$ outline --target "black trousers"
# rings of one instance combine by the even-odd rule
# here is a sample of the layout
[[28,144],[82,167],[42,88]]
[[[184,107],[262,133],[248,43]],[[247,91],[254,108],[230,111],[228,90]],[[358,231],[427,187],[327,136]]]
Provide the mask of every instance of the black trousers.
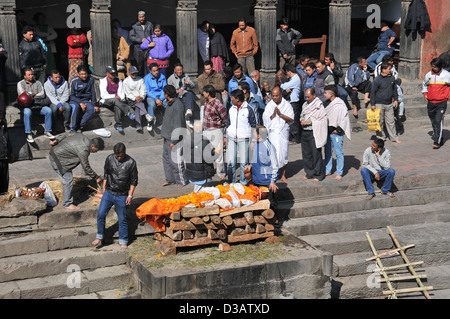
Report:
[[365,94],[371,92],[372,83],[369,80],[362,82],[358,87],[357,86],[358,90],[353,90],[353,88],[349,86],[345,88],[349,95],[351,99],[353,105],[356,105],[358,110],[360,109],[360,101],[358,97],[358,92]]
[[304,130],[302,133],[301,139],[302,155],[305,174],[307,179],[311,179],[315,178],[322,181],[325,177],[324,168],[324,163],[322,155],[322,149],[317,148],[312,130]]
[[427,106],[428,114],[429,118],[430,118],[433,130],[433,135],[432,137],[435,145],[439,146],[443,144],[442,132],[443,128],[444,119],[447,106],[447,101],[442,101],[444,102],[436,103],[428,102]]
[[0,160],[0,194],[2,194],[8,192],[9,184],[9,164],[8,160]]
[[114,111],[116,125],[122,126],[122,117],[126,115],[130,112],[130,106],[116,98],[111,98],[113,99],[106,99],[103,104],[104,107],[108,108],[113,111]]
[[290,126],[290,141],[297,142],[295,143],[300,143],[301,141],[301,136],[302,128],[300,124],[300,116],[302,109],[302,104],[299,100],[299,102],[291,102],[291,105],[293,109],[294,113],[294,120],[292,124]]

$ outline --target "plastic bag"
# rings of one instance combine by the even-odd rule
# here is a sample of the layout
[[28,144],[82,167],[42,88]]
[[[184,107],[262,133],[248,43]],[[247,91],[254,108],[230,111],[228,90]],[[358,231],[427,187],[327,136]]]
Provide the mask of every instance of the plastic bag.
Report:
[[48,206],[52,207],[57,206],[58,202],[52,190],[49,185],[45,182],[42,182],[39,187],[45,189],[45,191],[44,198],[45,198],[47,202],[47,206]]
[[377,132],[381,131],[380,120],[380,109],[376,109],[373,111],[372,109],[368,109],[367,111],[367,115],[368,131],[375,131]]

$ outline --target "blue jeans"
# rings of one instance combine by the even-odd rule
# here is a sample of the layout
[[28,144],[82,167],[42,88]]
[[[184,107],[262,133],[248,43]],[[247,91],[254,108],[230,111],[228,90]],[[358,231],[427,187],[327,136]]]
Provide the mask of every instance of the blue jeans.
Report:
[[102,240],[104,235],[105,227],[105,223],[106,217],[110,209],[114,204],[116,212],[118,217],[119,225],[119,245],[127,245],[128,241],[128,228],[127,213],[126,202],[127,196],[117,196],[113,194],[106,190],[103,195],[98,211],[97,222],[97,233],[96,238]]
[[72,123],[71,128],[74,132],[75,131],[85,126],[90,119],[94,116],[96,112],[94,106],[94,104],[90,102],[82,102],[86,104],[86,108],[84,112],[82,110],[80,105],[78,104],[71,104],[72,107],[73,105],[72,116]]
[[240,162],[239,160],[240,168],[240,183],[246,186],[248,182],[244,175],[244,170],[245,166],[249,165],[249,140],[243,141],[237,141],[239,142],[234,141],[227,137],[227,149],[226,153],[227,159],[227,165],[228,183],[235,183],[236,177],[236,173],[235,169],[237,162],[237,154],[239,150],[239,154]]
[[381,50],[383,51],[378,51],[370,55],[366,60],[369,67],[373,70],[375,70],[376,66],[380,63],[382,62],[382,58],[386,55],[391,55],[391,51],[385,50]]
[[332,171],[333,161],[332,153],[333,149],[336,156],[336,175],[343,175],[344,164],[343,141],[343,135],[330,134],[328,138],[327,143],[325,146],[325,156],[326,174],[331,174]]
[[[66,128],[70,127],[70,122],[72,113],[72,109],[68,102],[62,104],[63,110],[62,112],[64,117],[64,125]],[[53,104],[51,104],[50,107],[52,111],[54,122],[57,118],[58,112],[59,109],[57,105]]]
[[[148,114],[154,119],[155,117],[156,101],[157,100],[150,97],[147,97],[146,102],[147,100],[148,108]],[[167,103],[166,100],[163,100],[163,105],[165,109],[167,107]],[[154,120],[153,121],[154,123]]]
[[[47,132],[51,132],[52,130],[52,113],[51,109],[47,106],[43,106],[40,110],[39,109],[40,115],[44,115],[45,119],[45,131]],[[25,129],[25,133],[27,134],[31,134],[31,126],[32,110],[29,108],[23,108],[23,118]]]
[[[395,170],[393,169],[389,169],[385,170],[381,170],[377,172],[380,176],[380,180],[384,179],[384,183],[381,189],[382,193],[386,193],[390,192],[395,174]],[[362,168],[361,173],[363,179],[367,190],[368,194],[374,194],[375,191],[372,183],[375,179],[374,175],[371,171],[366,168]]]

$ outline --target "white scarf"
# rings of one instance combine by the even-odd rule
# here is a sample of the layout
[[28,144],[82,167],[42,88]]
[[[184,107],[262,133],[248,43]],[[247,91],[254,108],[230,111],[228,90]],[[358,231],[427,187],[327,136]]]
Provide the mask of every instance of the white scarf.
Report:
[[345,104],[343,100],[338,97],[336,97],[325,109],[328,119],[328,125],[334,127],[340,127],[344,131],[347,138],[351,141],[351,129],[350,120],[348,114],[347,106]]
[[324,108],[322,101],[316,97],[311,103],[307,103],[305,108],[303,109],[304,119],[311,119],[314,138],[315,138],[316,148],[320,148],[324,146],[327,142],[328,134],[328,125],[327,114]]

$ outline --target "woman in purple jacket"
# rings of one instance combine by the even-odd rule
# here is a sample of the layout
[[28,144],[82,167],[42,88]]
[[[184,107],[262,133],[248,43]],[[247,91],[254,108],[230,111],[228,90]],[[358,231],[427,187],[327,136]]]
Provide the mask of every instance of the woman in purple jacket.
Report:
[[163,74],[166,76],[167,69],[169,66],[169,59],[173,52],[174,52],[174,48],[171,39],[167,35],[162,33],[161,25],[156,24],[154,28],[154,34],[147,38],[141,45],[141,49],[145,50],[149,49],[148,53],[147,66],[153,63],[157,63],[161,74]]

